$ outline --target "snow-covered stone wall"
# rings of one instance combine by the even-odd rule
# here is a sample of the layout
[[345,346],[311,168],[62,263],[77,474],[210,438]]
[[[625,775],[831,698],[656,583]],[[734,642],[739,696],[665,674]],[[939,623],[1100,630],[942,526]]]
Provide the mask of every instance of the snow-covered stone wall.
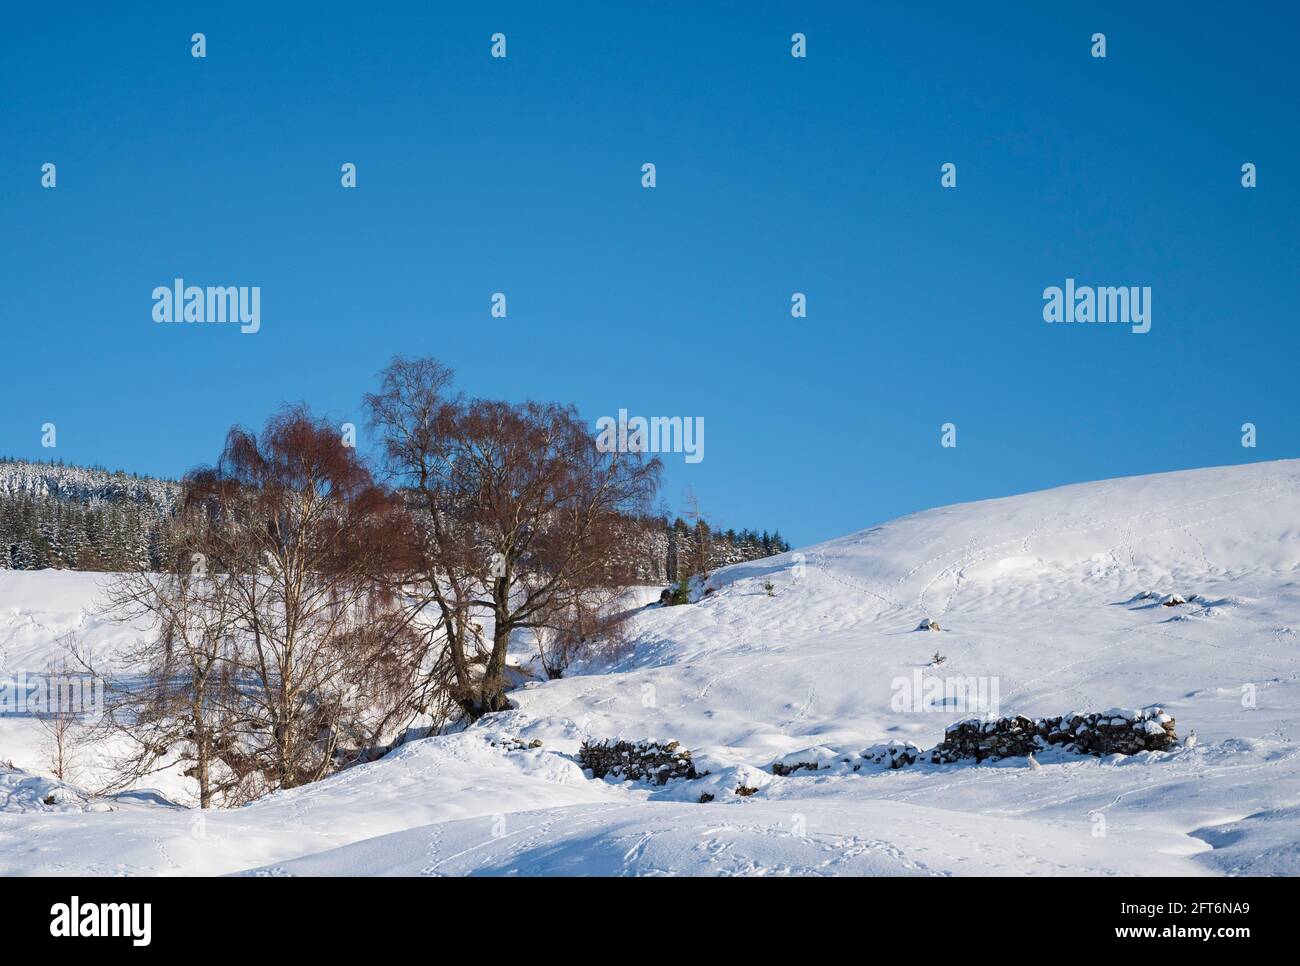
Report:
[[653,740],[632,742],[619,740],[606,742],[584,742],[579,751],[578,761],[582,768],[590,771],[595,778],[610,777],[621,780],[646,780],[662,785],[674,778],[696,778],[697,774],[690,751],[681,747],[675,740],[662,744]]
[[1026,756],[1044,745],[1060,745],[1082,753],[1100,756],[1118,753],[1128,755],[1144,751],[1168,751],[1178,742],[1174,719],[1156,705],[1141,709],[1115,709],[1087,715],[1075,712],[1063,716],[1032,720],[1022,716],[1005,717],[995,721],[968,719],[949,726],[943,742],[932,751],[930,759],[938,764],[962,760]]

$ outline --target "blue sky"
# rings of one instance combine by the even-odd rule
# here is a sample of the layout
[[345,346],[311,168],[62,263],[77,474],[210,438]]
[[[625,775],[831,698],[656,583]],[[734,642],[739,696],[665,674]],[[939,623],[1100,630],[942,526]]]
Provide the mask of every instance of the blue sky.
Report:
[[[665,501],[677,509],[688,486],[722,526],[774,528],[803,545],[922,508],[1098,478],[1293,456],[1300,450],[1295,283],[1300,244],[1295,176],[1298,13],[1281,4],[653,4],[120,4],[63,10],[10,5],[0,35],[0,316],[4,381],[0,453],[172,475],[214,458],[231,422],[259,425],[280,402],[304,400],[320,411],[360,423],[359,400],[393,353],[434,355],[456,368],[466,391],[491,397],[572,401],[589,421],[618,413],[704,417],[705,460],[666,455]],[[260,285],[262,330],[153,324],[151,291],[179,276],[196,285]],[[1153,329],[1043,323],[1041,291],[1070,277],[1083,284],[1151,286]],[[489,297],[505,291],[509,317],[490,318]],[[493,32],[507,34],[508,58],[488,56]],[[940,188],[940,164],[957,164],[958,187]],[[342,163],[358,165],[358,189],[340,187]],[[808,35],[807,59],[790,57],[792,32]],[[808,294],[808,318],[790,317],[794,291]],[[1239,445],[1244,421],[1258,425],[1258,448]],[[1241,188],[1242,163],[1257,164],[1259,187]],[[58,188],[40,187],[43,163],[57,163]],[[958,447],[940,448],[942,423],[956,423]],[[207,58],[190,56],[192,32],[207,34]],[[1093,32],[1107,34],[1106,59],[1089,56]],[[58,426],[57,448],[40,447],[44,422]],[[657,164],[657,188],[640,187],[645,161]]]

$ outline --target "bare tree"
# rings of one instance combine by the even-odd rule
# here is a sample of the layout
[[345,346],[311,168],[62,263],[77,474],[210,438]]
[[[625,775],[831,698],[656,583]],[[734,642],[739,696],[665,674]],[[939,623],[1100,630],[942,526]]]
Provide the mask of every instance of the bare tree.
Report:
[[120,574],[109,587],[104,610],[121,620],[144,622],[145,634],[114,658],[129,677],[99,672],[110,684],[101,730],[116,737],[110,790],[129,786],[145,776],[180,764],[198,786],[199,807],[243,804],[275,788],[304,783],[371,752],[382,737],[413,716],[412,636],[382,574],[399,563],[409,519],[393,496],[375,485],[332,429],[293,409],[271,421],[261,439],[240,430],[232,431],[220,464],[190,474],[174,532],[183,567],[174,572]]
[[626,622],[631,612],[623,608],[623,587],[598,587],[576,593],[568,600],[555,599],[546,611],[535,623],[534,631],[540,664],[549,679],[559,679],[576,659],[598,656],[615,657],[627,642]]
[[[212,522],[206,543],[208,570],[228,575],[232,606],[233,649],[228,657],[246,721],[242,773],[260,778],[266,788],[288,788],[316,780],[363,751],[352,744],[354,739],[374,740],[376,732],[365,724],[374,700],[395,697],[399,704],[410,693],[407,622],[381,576],[403,569],[402,555],[410,544],[408,518],[396,496],[379,485],[333,427],[296,406],[273,417],[259,436],[241,428],[232,429],[218,464],[187,476],[186,510],[206,513]],[[379,719],[389,722],[396,711],[390,707]]]
[[[231,659],[239,599],[232,576],[208,572],[204,553],[195,550],[191,572],[163,573],[136,572],[118,575],[108,586],[103,608],[113,618],[144,625],[143,636],[114,656],[114,666],[128,669],[124,674],[101,668],[95,671],[108,682],[101,730],[127,748],[110,756],[111,778],[105,792],[131,786],[146,776],[181,764],[198,785],[198,805],[241,804],[256,795],[247,785],[242,741],[249,728]],[[180,536],[188,548],[202,546],[202,522],[190,514]]]
[[[513,404],[483,400],[466,401],[450,394],[451,371],[434,361],[396,359],[385,372],[379,393],[366,397],[372,420],[384,439],[387,464],[394,477],[416,494],[429,522],[422,541],[422,587],[438,611],[437,628],[448,655],[447,669],[454,698],[468,718],[506,709],[504,670],[510,639],[514,630],[546,628],[564,608],[593,588],[625,585],[631,577],[623,568],[620,544],[628,515],[645,511],[658,485],[660,463],[636,453],[603,453],[572,407],[534,403]],[[484,642],[474,617],[477,609],[492,619],[491,643]]]
[[452,392],[453,371],[435,360],[395,358],[382,375],[379,392],[365,396],[373,427],[378,430],[384,443],[383,459],[391,479],[407,493],[415,516],[408,569],[391,574],[391,579],[406,592],[412,624],[424,630],[419,665],[423,672],[419,691],[422,701],[431,704],[449,696],[457,707],[472,714],[475,707],[476,666],[486,660],[481,623],[473,616],[474,570],[480,552],[466,523],[466,500],[455,484],[453,474],[456,455],[455,426],[464,408],[463,397]]
[[60,781],[72,782],[76,780],[75,772],[79,749],[85,735],[85,728],[81,719],[82,710],[71,700],[70,689],[64,684],[71,679],[65,662],[50,669],[47,680],[41,683],[47,686],[44,708],[35,714],[44,732],[43,750],[52,775]]
[[701,509],[699,502],[692,488],[688,487],[685,496],[687,507],[685,515],[691,526],[692,542],[691,551],[685,562],[689,571],[686,577],[699,575],[702,585],[707,587],[713,555],[713,545],[712,528]]

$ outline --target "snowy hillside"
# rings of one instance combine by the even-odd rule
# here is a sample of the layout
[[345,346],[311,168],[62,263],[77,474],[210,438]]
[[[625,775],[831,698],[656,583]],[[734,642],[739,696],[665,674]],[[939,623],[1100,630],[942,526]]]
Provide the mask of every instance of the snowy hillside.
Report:
[[[701,600],[688,606],[644,608],[635,619],[632,649],[614,665],[573,669],[562,680],[531,683],[511,694],[518,708],[457,734],[409,743],[384,759],[237,810],[198,813],[139,792],[97,803],[31,775],[43,771],[39,721],[0,714],[0,756],[26,772],[0,772],[0,874],[543,874],[1300,874],[1300,460],[1097,482],[919,513],[824,544],[718,571]],[[983,711],[946,696],[912,695],[899,681],[976,680],[991,711],[1035,717],[1159,704],[1176,719],[1178,735],[1198,734],[1196,747],[1098,759],[1057,750],[1041,753],[1037,770],[1021,759],[774,773],[773,760],[835,760],[889,740],[936,746],[950,723]],[[46,667],[69,631],[92,649],[108,654],[132,633],[94,614],[98,574],[0,572],[0,678]],[[589,779],[573,760],[583,739],[677,739],[709,775],[659,786]],[[161,775],[155,784],[168,797],[183,797],[186,779]],[[928,617],[943,630],[916,629]]]

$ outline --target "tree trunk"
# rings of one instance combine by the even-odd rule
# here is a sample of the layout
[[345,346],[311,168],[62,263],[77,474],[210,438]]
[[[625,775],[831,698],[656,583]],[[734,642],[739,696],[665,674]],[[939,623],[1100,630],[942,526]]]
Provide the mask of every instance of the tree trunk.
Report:
[[479,715],[509,710],[510,705],[505,693],[504,670],[512,627],[509,623],[499,621],[493,625],[493,647],[480,686]]
[[209,763],[207,750],[205,748],[199,752],[198,772],[197,776],[199,787],[200,809],[210,809],[212,795],[211,791]]

